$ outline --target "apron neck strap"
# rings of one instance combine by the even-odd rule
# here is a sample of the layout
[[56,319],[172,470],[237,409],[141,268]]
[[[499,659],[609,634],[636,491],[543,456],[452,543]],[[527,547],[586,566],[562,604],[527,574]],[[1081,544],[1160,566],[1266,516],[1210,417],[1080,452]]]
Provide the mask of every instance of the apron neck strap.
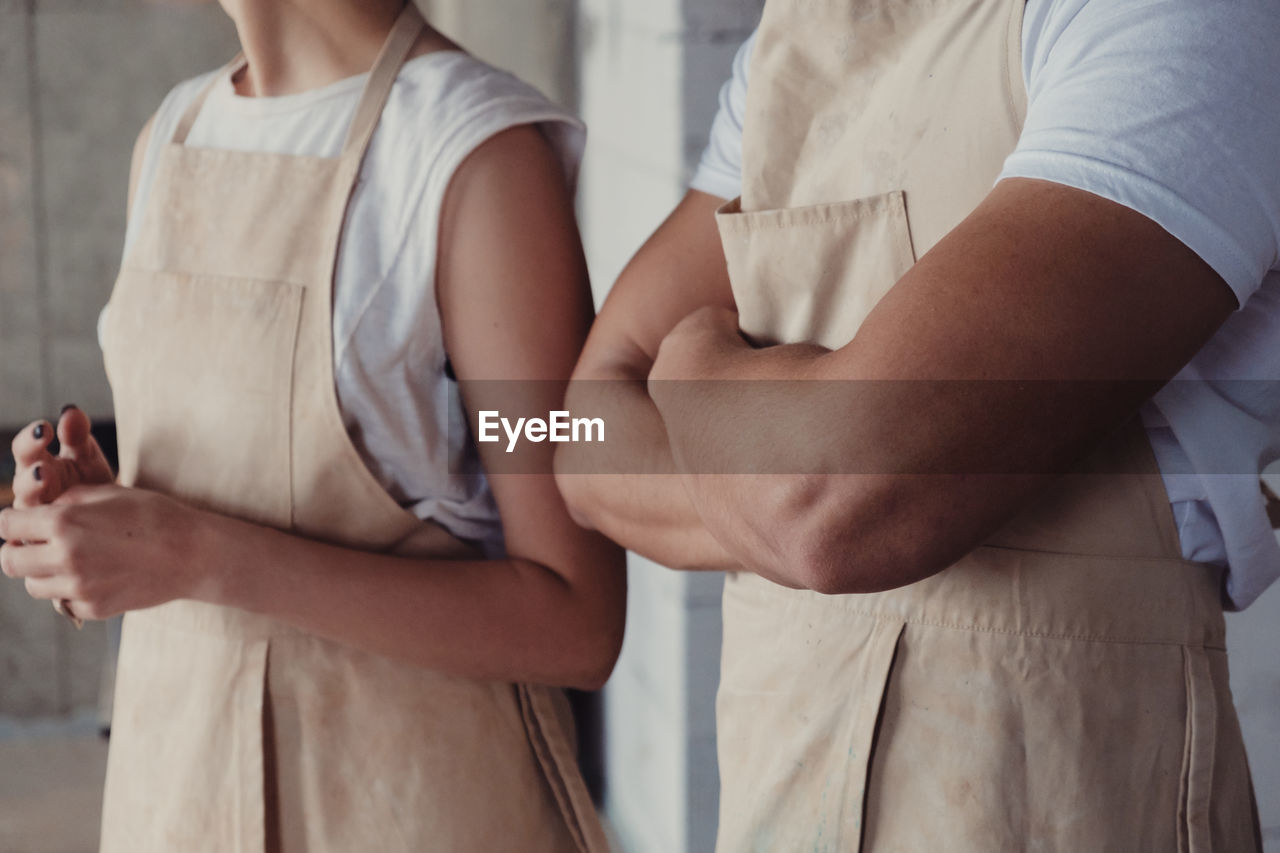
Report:
[[383,109],[398,75],[425,26],[425,22],[414,1],[409,0],[400,14],[375,62],[351,124],[343,148],[343,156],[361,160],[379,122]]
[[239,53],[234,59],[217,72],[188,106],[177,123],[171,141],[174,145],[184,145],[191,130],[205,102],[215,87],[220,83],[237,72],[245,63],[244,53]]
[[[414,1],[409,0],[393,26],[373,66],[343,146],[343,156],[361,160],[378,124],[382,111],[401,68],[425,26],[425,22]],[[244,54],[239,54],[211,80],[188,106],[177,124],[172,139],[175,145],[184,145],[205,102],[215,86],[244,65]]]

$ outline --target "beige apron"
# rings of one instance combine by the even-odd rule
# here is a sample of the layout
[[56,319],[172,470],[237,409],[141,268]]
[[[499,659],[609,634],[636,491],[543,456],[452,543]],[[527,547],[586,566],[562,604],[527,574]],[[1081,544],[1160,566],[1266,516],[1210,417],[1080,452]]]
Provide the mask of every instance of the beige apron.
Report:
[[[829,597],[783,589],[750,574],[729,579],[724,596],[724,647],[717,719],[722,782],[719,851],[966,851],[1115,852],[1260,850],[1246,760],[1228,686],[1219,569],[1183,561],[1170,507],[1144,433],[1135,421],[985,546],[930,580],[883,594]],[[981,202],[1017,141],[1026,100],[1019,63],[1023,0],[769,0],[754,52],[745,128],[743,196],[718,216],[743,329],[761,341],[848,343],[869,312],[911,265]]]
[[[604,851],[602,831],[576,766],[571,719],[559,690],[446,676],[364,653],[244,612],[187,601],[127,615],[120,658],[102,834],[105,853],[257,853],[261,851],[540,851]],[[400,508],[363,465],[342,424],[332,373],[332,279],[348,202],[386,98],[424,23],[409,3],[372,71],[340,158],[299,157],[190,148],[183,144],[205,97],[194,102],[161,156],[144,222],[111,299],[104,342],[118,420],[122,482],[171,494],[200,507],[347,546],[425,557],[467,554],[463,544]]]

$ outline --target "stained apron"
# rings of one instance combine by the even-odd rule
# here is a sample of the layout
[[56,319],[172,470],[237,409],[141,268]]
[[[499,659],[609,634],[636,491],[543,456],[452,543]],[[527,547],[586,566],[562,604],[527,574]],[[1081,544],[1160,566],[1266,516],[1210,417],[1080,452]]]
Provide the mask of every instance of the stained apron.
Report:
[[[453,677],[362,652],[243,611],[182,600],[125,617],[101,832],[103,853],[313,851],[605,851],[603,833],[576,765],[572,723],[563,694],[549,688]],[[369,472],[348,437],[336,397],[332,354],[332,286],[347,206],[389,91],[425,24],[411,2],[398,19],[368,79],[340,157],[326,158],[191,148],[184,143],[209,90],[196,99],[163,149],[139,233],[111,297],[104,336],[106,364],[115,398],[122,483],[171,495],[201,508],[352,548],[426,558],[475,556],[464,544],[401,508]]]
[[[1135,419],[994,537],[943,573],[902,589],[871,595],[827,596],[785,589],[753,575],[732,576],[725,585],[722,679],[717,705],[721,792],[719,852],[961,851],[965,853],[1117,851],[1246,851],[1262,849],[1244,749],[1229,689],[1219,568],[1183,561],[1169,502],[1143,429]],[[852,340],[867,315],[914,262],[979,205],[1017,142],[1026,109],[1020,62],[1023,0],[768,0],[754,50],[745,123],[742,197],[717,214],[743,330],[762,343],[810,341],[837,349]]]

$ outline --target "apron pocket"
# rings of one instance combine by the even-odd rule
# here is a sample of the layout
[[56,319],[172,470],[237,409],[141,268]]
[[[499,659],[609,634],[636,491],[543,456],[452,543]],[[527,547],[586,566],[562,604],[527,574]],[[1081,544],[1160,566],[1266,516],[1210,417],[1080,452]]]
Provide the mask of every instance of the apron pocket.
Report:
[[[201,508],[286,530],[291,524],[291,436],[289,431],[295,347],[304,289],[287,282],[153,272],[127,267],[121,274],[107,311],[104,354],[112,385],[121,450],[120,479],[122,484],[157,490]],[[207,465],[208,448],[254,448],[254,452],[222,453],[216,466]]]
[[903,192],[897,191],[851,201],[793,209],[741,212],[739,200],[726,205],[717,214],[742,330],[759,344],[810,342],[835,350],[850,342],[867,315],[915,262]]

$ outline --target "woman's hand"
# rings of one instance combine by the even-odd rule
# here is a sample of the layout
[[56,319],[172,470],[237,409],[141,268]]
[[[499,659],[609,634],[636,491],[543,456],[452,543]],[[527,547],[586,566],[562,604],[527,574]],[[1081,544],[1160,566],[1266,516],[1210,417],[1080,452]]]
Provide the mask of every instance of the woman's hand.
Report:
[[69,405],[61,414],[56,431],[61,447],[56,457],[48,450],[56,433],[48,421],[37,421],[24,428],[12,441],[12,450],[17,466],[13,486],[15,508],[23,509],[50,503],[75,486],[109,484],[115,479],[104,454],[91,433],[89,418],[78,408]]
[[7,540],[0,550],[0,566],[6,576],[24,579],[29,594],[35,599],[69,602],[71,611],[81,619],[98,620],[192,596],[199,587],[198,549],[192,547],[203,514],[158,493],[112,485],[75,486],[50,504],[0,512],[0,538]]

